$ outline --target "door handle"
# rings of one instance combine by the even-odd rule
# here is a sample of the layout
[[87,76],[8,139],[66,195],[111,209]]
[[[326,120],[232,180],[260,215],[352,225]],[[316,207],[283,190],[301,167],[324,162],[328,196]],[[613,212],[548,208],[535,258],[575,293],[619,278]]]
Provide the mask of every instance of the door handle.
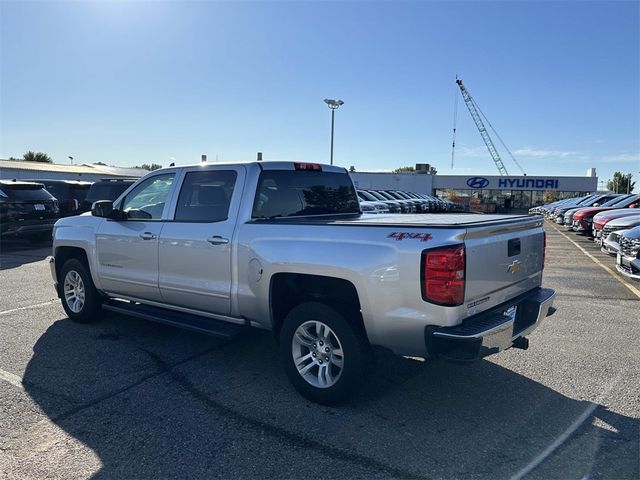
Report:
[[144,240],[151,240],[156,238],[158,237],[154,234],[150,232],[144,232],[139,235],[140,238]]
[[207,240],[210,244],[215,245],[222,245],[227,244],[229,243],[229,239],[216,235],[209,238]]

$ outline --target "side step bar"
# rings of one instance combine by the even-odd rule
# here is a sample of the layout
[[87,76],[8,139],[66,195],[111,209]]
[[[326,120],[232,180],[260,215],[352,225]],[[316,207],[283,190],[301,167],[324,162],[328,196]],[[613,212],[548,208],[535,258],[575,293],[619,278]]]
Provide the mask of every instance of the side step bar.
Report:
[[240,334],[245,327],[241,325],[234,324],[201,316],[179,312],[158,307],[125,301],[110,299],[102,305],[102,309],[126,315],[132,316],[168,325],[186,329],[206,334],[220,338],[232,338]]

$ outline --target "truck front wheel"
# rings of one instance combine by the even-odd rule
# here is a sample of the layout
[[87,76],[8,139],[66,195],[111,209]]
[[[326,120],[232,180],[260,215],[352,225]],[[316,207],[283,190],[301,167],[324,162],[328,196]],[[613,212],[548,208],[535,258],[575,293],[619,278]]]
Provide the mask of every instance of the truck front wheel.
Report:
[[63,307],[66,313],[71,320],[81,323],[86,323],[94,321],[98,319],[101,311],[101,298],[93,283],[90,273],[84,263],[76,258],[71,258],[62,265],[59,285],[61,298]]
[[294,307],[285,318],[280,334],[280,353],[287,375],[298,392],[308,399],[321,404],[332,405],[345,400],[358,389],[366,372],[367,346],[365,337],[337,311],[324,303],[308,302]]

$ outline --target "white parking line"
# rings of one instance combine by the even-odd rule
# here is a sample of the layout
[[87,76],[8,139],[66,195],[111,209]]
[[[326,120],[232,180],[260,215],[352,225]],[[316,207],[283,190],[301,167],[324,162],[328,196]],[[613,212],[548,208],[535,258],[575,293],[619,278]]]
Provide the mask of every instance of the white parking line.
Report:
[[554,229],[573,244],[589,258],[602,268],[614,278],[632,292],[636,296],[640,299],[640,290],[633,286],[627,283],[618,276],[612,269],[605,265],[581,246],[564,233],[557,228],[551,224]]
[[22,382],[22,378],[16,375],[6,371],[0,369],[0,380],[2,380],[11,384],[23,390],[24,390],[24,388]]
[[0,312],[0,315],[3,315],[20,311],[34,308],[38,308],[44,306],[50,305],[57,302],[59,300],[55,299],[43,303],[26,306],[13,309],[7,310]]
[[520,480],[530,473],[547,459],[571,437],[591,416],[602,404],[605,399],[622,378],[622,371],[620,371],[605,387],[601,394],[597,398],[594,402],[590,403],[585,409],[564,432],[531,462],[512,477],[511,480]]

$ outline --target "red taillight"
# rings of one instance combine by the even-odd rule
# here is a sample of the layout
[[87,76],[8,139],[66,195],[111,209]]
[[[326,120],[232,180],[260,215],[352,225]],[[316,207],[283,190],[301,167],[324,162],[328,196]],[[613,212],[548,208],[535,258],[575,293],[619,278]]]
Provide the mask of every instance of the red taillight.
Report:
[[308,163],[294,163],[294,166],[295,170],[305,170],[318,171],[322,171],[322,167],[320,164]]
[[546,257],[546,243],[547,245],[546,236],[546,232],[543,232],[543,248],[542,265],[541,270],[545,270],[544,269]]
[[70,211],[74,211],[78,209],[78,208],[79,207],[78,200],[74,199],[68,199],[66,202],[68,210]]
[[428,250],[423,253],[423,267],[422,290],[424,300],[441,305],[450,306],[460,305],[464,302],[465,285],[465,249],[462,245]]

